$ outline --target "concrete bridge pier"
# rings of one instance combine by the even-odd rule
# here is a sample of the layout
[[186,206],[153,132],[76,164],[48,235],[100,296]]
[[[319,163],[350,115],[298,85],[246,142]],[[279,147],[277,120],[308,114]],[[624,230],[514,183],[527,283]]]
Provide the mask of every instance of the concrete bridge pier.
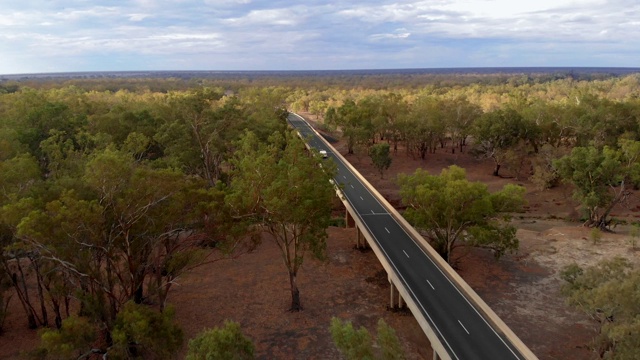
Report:
[[346,210],[345,208],[345,228],[350,228],[355,227],[355,221],[352,215],[347,208]]
[[440,358],[438,354],[434,348],[433,353],[433,360],[439,360]]
[[356,245],[356,249],[367,249],[368,247],[368,243],[367,243],[363,233],[360,229],[360,228],[356,226],[357,232]]
[[[389,276],[390,290],[390,309],[401,309],[405,307],[404,301],[400,293],[397,289],[392,279]],[[397,295],[397,306],[396,303],[396,293]]]
[[390,279],[389,278],[390,288],[390,308],[393,309],[395,304],[394,297],[395,290],[395,286],[392,280]]

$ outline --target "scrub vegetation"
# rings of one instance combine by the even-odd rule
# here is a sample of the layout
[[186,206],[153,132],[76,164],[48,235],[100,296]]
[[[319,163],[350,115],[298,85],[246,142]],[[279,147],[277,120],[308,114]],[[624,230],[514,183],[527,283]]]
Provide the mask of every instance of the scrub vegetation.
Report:
[[[26,328],[41,328],[42,345],[29,353],[36,358],[88,358],[98,353],[116,357],[171,358],[185,345],[168,300],[178,278],[197,266],[254,251],[264,237],[272,240],[280,250],[290,280],[292,312],[304,309],[297,279],[306,254],[326,259],[326,229],[332,221],[331,165],[304,150],[303,143],[286,128],[288,111],[304,112],[316,118],[320,129],[344,141],[346,153],[372,161],[381,178],[391,165],[391,155],[427,161],[437,151],[491,160],[493,176],[512,179],[515,183],[497,191],[466,179],[464,168],[450,167],[437,176],[421,170],[398,178],[405,213],[447,261],[453,262],[460,247],[487,247],[498,257],[518,248],[518,241],[508,220],[522,210],[524,190],[514,184],[527,179],[541,190],[568,185],[582,209],[580,223],[606,234],[619,222],[611,213],[631,199],[640,185],[640,76],[557,74],[459,74],[420,76],[397,75],[181,79],[177,78],[30,79],[0,82],[0,331],[10,302],[19,302]],[[624,277],[625,293],[638,278],[626,264],[600,265],[617,271],[568,270],[568,297],[601,324],[594,350],[599,356],[626,358],[638,345],[626,336],[636,324],[623,322],[640,314],[625,310],[622,315],[597,312],[604,304],[584,305],[583,294],[610,291],[616,277]],[[253,349],[240,334],[235,337],[243,341],[242,351],[253,357]],[[194,343],[223,343],[203,338]],[[220,333],[236,331],[229,325]]]

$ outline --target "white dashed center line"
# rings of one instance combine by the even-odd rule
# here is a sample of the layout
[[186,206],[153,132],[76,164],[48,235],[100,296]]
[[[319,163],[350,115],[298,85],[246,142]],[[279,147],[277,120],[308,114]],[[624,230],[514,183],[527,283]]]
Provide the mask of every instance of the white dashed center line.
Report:
[[386,232],[390,234],[390,232],[385,226],[385,230],[388,231]]
[[428,279],[426,280],[427,282],[434,291],[435,289],[433,285],[432,285]]
[[468,330],[466,328],[459,319],[458,321],[459,323],[468,335],[469,334],[470,334]]
[[409,257],[409,256],[404,249],[403,252],[407,257],[408,259]]

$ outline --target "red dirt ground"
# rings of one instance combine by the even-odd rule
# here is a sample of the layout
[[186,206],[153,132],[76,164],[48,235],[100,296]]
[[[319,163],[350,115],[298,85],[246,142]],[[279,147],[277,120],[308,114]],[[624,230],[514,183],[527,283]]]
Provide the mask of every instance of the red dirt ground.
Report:
[[[288,275],[276,248],[267,238],[256,251],[232,260],[224,260],[200,267],[183,277],[172,291],[169,301],[175,305],[178,321],[184,330],[186,339],[191,338],[204,329],[220,325],[227,319],[239,322],[247,335],[254,340],[259,359],[333,359],[340,357],[332,343],[328,329],[331,317],[339,317],[374,332],[377,319],[382,318],[395,328],[410,359],[431,359],[431,351],[428,341],[412,316],[408,313],[388,311],[389,286],[382,268],[372,252],[361,252],[354,249],[355,230],[331,227],[328,231],[328,262],[322,263],[307,257],[298,278],[304,310],[295,314],[287,311],[290,301]],[[626,256],[637,262],[637,254],[629,249],[624,229],[617,234],[606,234],[597,246],[588,241],[590,232],[575,223],[567,223],[554,219],[574,216],[576,205],[567,189],[562,187],[551,191],[534,191],[527,181],[518,181],[528,188],[528,211],[516,220],[521,247],[517,254],[508,255],[496,262],[488,252],[475,249],[468,252],[459,262],[459,273],[531,349],[541,359],[590,359],[592,355],[587,346],[594,333],[588,317],[566,306],[559,292],[561,282],[557,274],[562,266],[573,261],[586,265],[613,254]],[[366,156],[346,156],[393,205],[400,204],[394,180],[397,173],[411,173],[419,166],[437,174],[444,167],[454,164],[466,168],[469,179],[486,182],[493,191],[515,180],[491,176],[492,166],[490,162],[476,160],[465,154],[438,153],[429,155],[425,161],[410,159],[401,150],[394,158],[391,166],[382,180]],[[10,314],[5,324],[6,332],[0,336],[0,359],[18,359],[20,351],[34,348],[38,343],[36,331],[28,330],[18,300],[13,298],[9,307]],[[618,209],[617,216],[635,218],[639,208]],[[336,146],[344,153],[342,144]]]

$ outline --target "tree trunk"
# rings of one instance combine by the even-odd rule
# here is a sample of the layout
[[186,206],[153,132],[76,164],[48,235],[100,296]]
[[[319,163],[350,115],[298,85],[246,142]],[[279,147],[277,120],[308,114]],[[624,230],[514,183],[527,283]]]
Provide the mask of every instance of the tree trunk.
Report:
[[605,210],[600,216],[595,219],[595,224],[594,226],[602,230],[609,230],[609,221],[607,219],[613,209],[617,204],[622,202],[629,196],[629,192],[625,188],[625,183],[623,180],[620,185],[620,190],[618,193]]
[[290,272],[289,271],[292,300],[290,311],[299,311],[303,310],[301,303],[299,290],[297,286],[296,279],[296,273]]
[[41,325],[45,327],[49,327],[48,318],[48,314],[45,301],[43,287],[43,281],[42,276],[39,265],[36,259],[30,259],[34,269],[36,273],[37,287],[37,291],[38,297],[40,304],[42,319]]
[[501,165],[498,163],[497,162],[494,170],[493,175],[494,176],[499,176],[499,172]]
[[62,325],[62,319],[60,306],[59,302],[55,301],[57,302],[53,302],[53,308],[55,316],[54,318],[54,322],[57,329],[61,329]]
[[49,295],[49,297],[54,314],[54,323],[57,329],[60,329],[62,325],[61,304],[61,298],[55,295],[52,291],[50,283],[43,283],[45,289]]
[[17,274],[13,272],[12,280],[13,284],[27,314],[28,326],[29,329],[35,329],[38,327],[38,323],[41,323],[39,318],[37,317],[36,312],[31,303],[29,296],[24,273],[22,267],[20,263],[20,258],[16,257],[17,268],[20,274],[20,281],[18,281]]
[[136,289],[134,292],[134,302],[137,304],[142,304],[143,298],[143,287],[142,282]]
[[427,151],[429,150],[429,145],[425,144],[427,143],[421,143],[419,147],[420,157],[423,161],[425,159]]
[[70,302],[70,297],[65,295],[64,299],[65,311],[65,316],[68,317],[70,316],[70,310],[69,312]]
[[452,265],[451,262],[451,258],[452,252],[453,242],[449,240],[447,240],[446,243],[446,257],[445,259],[448,264]]
[[536,141],[531,141],[532,147],[533,145],[534,153],[537,154],[539,153],[539,149],[538,145]]

